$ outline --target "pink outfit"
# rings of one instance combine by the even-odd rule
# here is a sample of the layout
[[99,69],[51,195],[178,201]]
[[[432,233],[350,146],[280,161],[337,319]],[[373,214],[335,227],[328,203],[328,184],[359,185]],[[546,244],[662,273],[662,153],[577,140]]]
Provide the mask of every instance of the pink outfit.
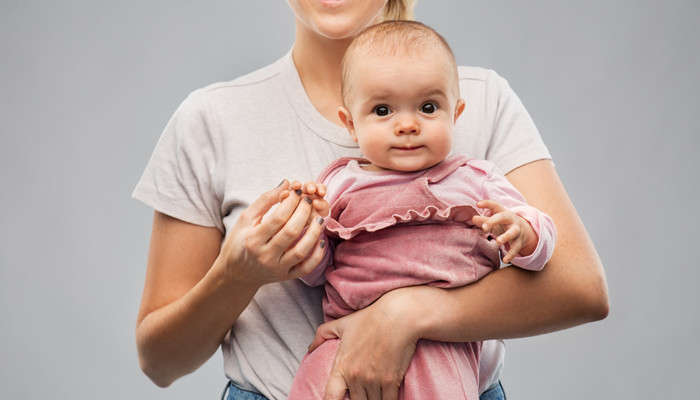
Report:
[[[549,217],[526,204],[524,199],[491,162],[454,155],[430,169],[414,172],[380,171],[365,171],[359,166],[366,160],[343,158],[337,160],[325,169],[318,180],[328,185],[327,198],[331,205],[326,230],[334,249],[312,274],[303,279],[307,284],[316,285],[326,282],[323,306],[326,320],[336,319],[365,307],[390,290],[401,287],[426,284],[438,287],[458,287],[474,282],[500,266],[499,245],[471,223],[472,216],[479,214],[489,215],[490,211],[477,208],[475,203],[483,199],[494,200],[529,221],[539,238],[537,248],[531,256],[514,258],[513,264],[531,270],[540,270],[552,254],[556,235],[554,224]],[[402,399],[478,399],[478,366],[481,343],[448,343],[420,340],[401,389]],[[322,399],[338,344],[338,340],[329,340],[305,357],[296,375],[289,399]]]

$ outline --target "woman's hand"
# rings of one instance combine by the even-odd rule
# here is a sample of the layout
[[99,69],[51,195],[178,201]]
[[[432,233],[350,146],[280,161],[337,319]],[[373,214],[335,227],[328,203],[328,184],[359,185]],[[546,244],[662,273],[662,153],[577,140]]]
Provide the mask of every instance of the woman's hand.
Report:
[[221,232],[215,228],[191,224],[155,211],[144,291],[138,317],[136,334],[139,357],[142,369],[158,386],[167,386],[180,377],[197,369],[218,349],[223,338],[249,303],[261,285],[304,275],[314,269],[324,254],[318,239],[322,225],[317,221],[308,223],[312,209],[311,205],[295,193],[279,203],[279,194],[287,188],[283,184],[261,196],[242,213],[223,244]]
[[343,399],[348,389],[351,400],[362,399],[376,400],[385,399],[398,399],[399,388],[415,351],[416,345],[422,334],[420,324],[416,322],[421,320],[423,311],[419,299],[424,299],[423,294],[430,296],[438,289],[425,286],[417,286],[398,289],[387,293],[370,306],[337,320],[326,323],[319,327],[310,348],[311,352],[327,339],[340,338],[339,346],[327,385],[324,399],[329,400]]
[[[278,188],[266,193],[253,203],[249,208],[242,212],[223,246],[220,257],[225,260],[230,277],[258,286],[268,283],[297,278],[305,275],[312,271],[322,259],[324,243],[317,243],[322,228],[323,218],[312,218],[317,212],[313,206],[313,200],[307,196],[303,196],[301,189],[289,189],[290,185],[285,180]],[[269,211],[278,202],[277,207]]]

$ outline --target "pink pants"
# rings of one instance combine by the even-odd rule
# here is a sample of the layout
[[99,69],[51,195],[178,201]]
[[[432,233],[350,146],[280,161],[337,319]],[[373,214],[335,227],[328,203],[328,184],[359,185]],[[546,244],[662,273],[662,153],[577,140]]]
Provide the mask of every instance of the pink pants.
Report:
[[[479,399],[478,389],[479,385],[478,379],[479,359],[481,343],[449,343],[420,340],[401,386],[399,396],[403,400],[448,399]],[[314,351],[305,357],[295,378],[289,399],[323,399],[327,379],[318,379],[318,375],[329,376],[338,345],[338,339],[327,341]]]
[[[326,272],[327,283],[324,310],[327,320],[341,317],[366,306],[388,291],[400,287],[424,284],[446,287],[462,286],[479,279],[498,266],[498,247],[494,240],[490,242],[475,230],[465,229],[464,224],[446,223],[445,224],[414,226],[399,226],[365,235],[359,235],[351,240],[341,242],[336,249],[333,267]],[[420,340],[399,392],[401,399],[478,399],[478,377],[481,343],[448,343]],[[329,340],[304,358],[295,378],[289,399],[322,399],[338,346],[338,340]],[[444,245],[453,242],[453,247]]]

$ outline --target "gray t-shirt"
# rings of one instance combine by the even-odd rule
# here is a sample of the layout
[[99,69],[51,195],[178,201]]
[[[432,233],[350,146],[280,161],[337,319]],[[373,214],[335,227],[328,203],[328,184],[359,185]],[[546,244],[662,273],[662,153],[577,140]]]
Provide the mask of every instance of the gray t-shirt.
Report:
[[[327,164],[339,157],[362,155],[346,130],[325,119],[313,106],[305,93],[290,53],[275,63],[230,82],[214,84],[195,91],[181,104],[165,128],[133,196],[158,211],[191,223],[218,228],[224,234],[230,231],[240,212],[263,193],[278,185],[281,179],[314,180]],[[286,399],[295,372],[322,320],[321,302],[323,287],[310,288],[298,280],[263,285],[222,343],[225,373],[228,377],[245,387],[257,390],[270,399]],[[453,151],[494,162],[504,174],[521,165],[550,156],[531,118],[505,80],[491,70],[460,66],[460,89],[467,106],[456,124]],[[499,379],[504,357],[503,341],[486,341],[483,347],[480,370],[480,386],[483,390]]]

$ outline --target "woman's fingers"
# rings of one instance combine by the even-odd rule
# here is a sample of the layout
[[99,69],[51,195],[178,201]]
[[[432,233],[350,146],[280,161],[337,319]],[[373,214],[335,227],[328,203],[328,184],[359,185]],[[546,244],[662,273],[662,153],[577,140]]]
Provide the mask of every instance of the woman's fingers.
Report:
[[259,197],[245,210],[240,215],[239,220],[246,225],[252,226],[260,222],[265,214],[276,204],[278,204],[281,193],[287,190],[289,184],[286,178],[279,186],[269,191],[264,193]]
[[317,331],[317,335],[334,335],[340,338],[331,373],[326,389],[326,399],[339,398],[348,390],[352,400],[357,398],[375,400],[386,399],[397,400],[399,388],[414,353],[417,340],[407,327],[401,325],[405,319],[405,303],[392,301],[395,297],[387,299],[386,294],[370,306],[334,321],[332,325],[323,326]]
[[326,390],[324,396],[324,400],[344,400],[347,390],[347,385],[342,375],[337,370],[333,369],[328,379]]
[[312,352],[322,344],[326,340],[339,338],[340,336],[338,329],[339,320],[333,320],[323,324],[318,327],[316,331],[315,336],[309,348],[308,352]]
[[355,400],[355,399],[368,400],[370,399],[375,400],[380,400],[380,397],[370,397],[370,393],[368,393],[367,388],[360,384],[356,381],[352,381],[356,383],[348,384],[348,388],[350,399]]
[[399,398],[399,386],[398,386],[394,384],[386,384],[386,382],[383,387],[382,385],[381,395],[381,399],[384,400],[395,400]]
[[280,266],[293,265],[288,271],[288,278],[291,279],[299,278],[307,275],[315,269],[323,259],[325,250],[326,242],[315,243],[315,241],[311,243],[311,249],[305,254],[311,253],[308,257],[304,256],[301,261],[294,262],[298,254],[303,254],[307,250],[291,251],[287,251],[282,257],[280,261]]
[[[323,220],[310,220],[312,209],[311,199],[301,196],[301,189],[294,189],[294,183],[291,184],[285,180],[280,186],[263,194],[242,213],[227,241],[231,261],[245,275],[249,275],[256,280],[264,283],[289,279],[305,275],[312,271],[322,259],[324,254],[323,246],[318,241],[322,228]],[[292,189],[286,198],[281,194]]]
[[[282,210],[278,215],[277,210],[273,211],[272,216],[267,216],[261,225],[261,229],[269,217],[274,225],[279,227],[273,234],[266,245],[269,250],[282,252],[287,251],[294,246],[299,240],[303,239],[302,234],[310,223],[310,218],[312,211],[312,201],[307,197],[295,200],[296,206],[289,216],[287,210]],[[309,253],[312,247],[308,247],[305,256]],[[313,232],[320,232],[320,229],[314,229]],[[284,218],[287,220],[279,225]],[[315,227],[313,223],[310,227]],[[302,260],[298,258],[297,262]],[[281,206],[285,206],[284,202]],[[300,246],[297,250],[301,250]]]
[[[302,204],[301,190],[297,189],[296,191],[292,191],[289,196],[283,199],[272,211],[265,215],[261,222],[254,227],[254,234],[260,238],[266,244],[285,227],[294,214],[298,211],[299,207],[308,210],[309,203]],[[292,243],[290,241],[287,246]],[[266,194],[261,197],[266,197]],[[279,201],[279,196],[276,197]],[[308,219],[308,215],[305,217]],[[301,232],[300,230],[297,235]],[[272,207],[270,206],[268,210]]]

